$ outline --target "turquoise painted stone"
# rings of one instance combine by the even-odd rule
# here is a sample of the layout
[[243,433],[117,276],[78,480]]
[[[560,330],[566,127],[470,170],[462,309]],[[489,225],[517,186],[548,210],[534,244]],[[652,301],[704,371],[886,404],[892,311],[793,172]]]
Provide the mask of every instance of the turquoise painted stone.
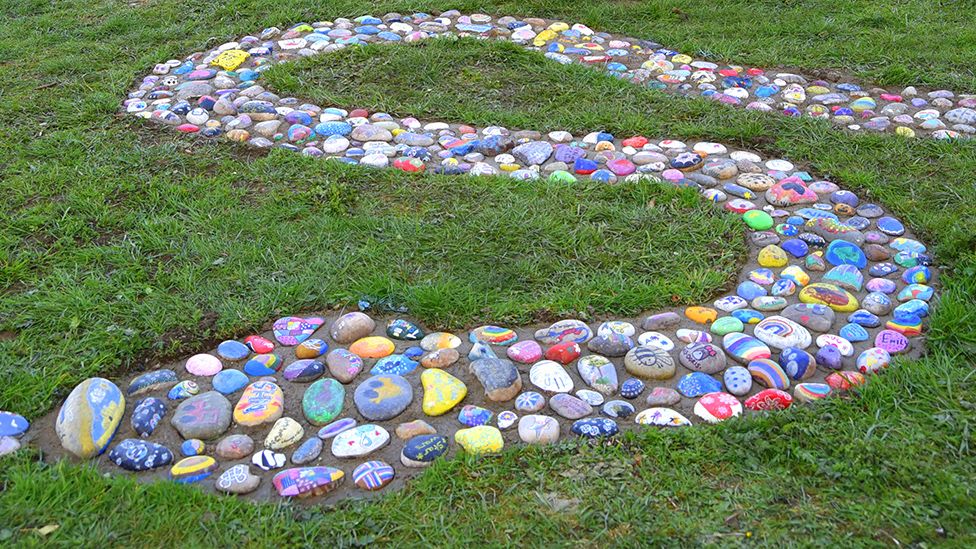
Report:
[[125,398],[117,386],[110,381],[102,378],[90,378],[76,386],[62,405],[55,424],[56,431],[63,447],[79,458],[87,459],[102,454],[115,434],[125,412]]
[[851,291],[860,291],[862,287],[864,279],[863,275],[857,266],[850,264],[843,264],[833,268],[824,275],[822,282],[829,282]]
[[310,423],[319,426],[327,424],[339,415],[342,411],[345,395],[344,386],[335,379],[328,378],[316,381],[307,388],[302,399],[303,413]]

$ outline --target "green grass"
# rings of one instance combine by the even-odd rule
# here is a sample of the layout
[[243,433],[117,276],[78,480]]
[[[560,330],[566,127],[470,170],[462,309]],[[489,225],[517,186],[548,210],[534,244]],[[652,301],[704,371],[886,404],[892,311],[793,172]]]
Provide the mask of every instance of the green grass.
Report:
[[[76,381],[96,372],[109,376],[256,326],[273,316],[353,301],[362,293],[387,294],[434,322],[447,325],[499,318],[515,322],[550,314],[632,310],[678,298],[693,301],[723,283],[736,259],[708,247],[733,226],[689,195],[651,186],[562,188],[495,179],[416,177],[340,167],[290,154],[255,155],[240,148],[188,139],[116,115],[120,97],[155,63],[271,25],[366,13],[363,3],[244,1],[211,3],[159,0],[140,8],[99,1],[84,4],[0,0],[5,18],[0,35],[0,288],[0,407],[37,415],[54,405]],[[768,544],[911,544],[973,546],[976,466],[971,438],[976,417],[972,367],[976,356],[976,145],[839,133],[816,121],[782,119],[649,92],[580,67],[561,67],[508,45],[465,42],[456,46],[439,42],[408,48],[352,50],[276,70],[270,77],[281,92],[303,92],[324,101],[469,123],[501,123],[528,129],[597,130],[720,141],[791,159],[893,208],[932,246],[942,266],[939,305],[929,327],[926,357],[902,362],[855,397],[718,427],[630,435],[620,447],[517,448],[496,459],[443,462],[400,493],[371,502],[345,502],[336,509],[237,502],[169,484],[139,485],[128,479],[105,479],[86,466],[44,464],[28,451],[0,463],[0,542],[24,544],[195,545],[362,543],[501,544],[738,544],[747,539]],[[924,84],[976,91],[973,17],[962,2],[905,1],[890,5],[866,2],[594,2],[583,5],[568,0],[501,4],[466,2],[439,5],[471,11],[574,18],[599,29],[649,36],[677,49],[758,64],[848,68],[893,85]],[[663,256],[676,242],[725,268],[693,284],[706,262],[671,273]],[[436,2],[394,2],[370,9],[374,13],[437,8]],[[44,538],[35,530],[50,523],[61,527]],[[697,249],[680,240],[698,232]]]

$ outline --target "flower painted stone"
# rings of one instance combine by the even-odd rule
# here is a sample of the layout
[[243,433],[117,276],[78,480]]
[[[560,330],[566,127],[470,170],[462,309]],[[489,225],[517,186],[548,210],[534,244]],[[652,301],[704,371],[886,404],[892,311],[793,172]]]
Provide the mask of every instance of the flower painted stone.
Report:
[[885,350],[878,347],[872,347],[862,352],[858,357],[856,361],[856,365],[859,371],[863,374],[873,374],[885,369],[891,364],[891,355]]
[[317,467],[301,467],[286,469],[276,474],[272,479],[272,483],[280,497],[293,497],[304,498],[325,494],[337,488],[345,478],[342,470],[325,466]]
[[577,436],[585,438],[591,438],[610,437],[615,435],[619,432],[619,428],[614,420],[606,418],[586,418],[575,421],[571,426],[570,431]]
[[352,473],[352,477],[354,484],[362,490],[371,491],[380,490],[390,483],[395,478],[395,471],[393,467],[382,461],[375,460],[365,462],[357,466]]
[[755,411],[765,411],[782,410],[787,408],[793,403],[793,397],[787,392],[777,389],[765,389],[745,400],[744,404],[747,409]]
[[485,425],[456,430],[454,438],[457,444],[468,453],[477,456],[499,453],[505,444],[501,433],[496,427]]
[[[160,399],[153,397],[148,397],[139,401],[134,408],[130,420],[133,430],[142,437],[147,437],[151,435],[165,415],[166,411],[165,403]],[[0,414],[0,423],[2,423],[2,414]]]
[[100,455],[111,441],[122,419],[125,408],[125,398],[115,384],[105,379],[96,377],[85,380],[73,389],[59,411],[55,426],[56,432],[64,448],[79,458],[86,459]]
[[317,317],[304,318],[291,316],[281,318],[276,321],[273,326],[273,333],[277,341],[283,345],[290,346],[297,345],[307,339],[324,323],[324,319]]
[[635,419],[635,423],[642,425],[649,425],[665,427],[675,427],[690,426],[691,422],[683,415],[676,411],[670,408],[660,407],[652,407],[638,413]]
[[172,462],[174,457],[171,451],[166,447],[156,443],[137,439],[126,439],[121,442],[110,451],[108,455],[109,460],[124,469],[135,472],[145,471],[168,465]]
[[711,392],[702,396],[694,406],[694,414],[709,423],[718,423],[726,420],[730,418],[739,416],[742,412],[742,405],[737,398],[727,393],[717,392]]
[[409,382],[401,376],[391,374],[373,376],[362,382],[356,389],[354,393],[354,402],[360,413],[367,419],[373,421],[384,421],[395,417],[404,411],[413,400],[413,391]]
[[335,379],[327,378],[317,380],[306,389],[302,398],[302,407],[304,416],[312,425],[321,426],[330,422],[342,412],[345,396],[345,387]]
[[380,426],[372,424],[365,424],[342,432],[334,437],[331,447],[333,455],[338,458],[347,458],[362,457],[380,449],[388,444],[390,440],[390,436],[387,430]]
[[259,380],[246,387],[234,409],[233,418],[238,425],[249,427],[255,426],[276,421],[283,414],[284,400],[284,394],[278,385],[270,381]]
[[416,436],[407,441],[401,452],[401,463],[408,467],[427,467],[434,461],[447,453],[449,449],[448,438],[434,434]]
[[427,369],[421,375],[421,381],[424,391],[422,407],[424,413],[430,416],[439,416],[453,409],[467,394],[467,387],[462,381],[448,373],[438,369]]

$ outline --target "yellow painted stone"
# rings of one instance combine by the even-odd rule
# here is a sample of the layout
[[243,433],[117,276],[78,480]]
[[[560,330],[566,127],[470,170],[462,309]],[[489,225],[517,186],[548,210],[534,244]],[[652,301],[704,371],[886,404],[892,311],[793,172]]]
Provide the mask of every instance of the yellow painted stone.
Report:
[[758,257],[758,264],[764,267],[782,267],[786,266],[788,262],[788,258],[786,253],[783,249],[776,245],[771,244],[760,250]]
[[185,482],[191,482],[196,477],[201,476],[205,476],[213,471],[217,468],[217,463],[214,457],[199,455],[187,457],[174,464],[170,470],[170,476],[175,480]]
[[567,23],[560,21],[556,21],[549,25],[548,30],[558,33],[570,29],[570,27]]
[[231,49],[220,53],[211,63],[212,66],[216,66],[228,71],[232,71],[236,69],[250,57],[250,54],[245,51],[237,49]]
[[506,172],[513,172],[521,168],[520,164],[513,163],[506,163],[504,164],[500,164],[499,167],[500,170]]
[[455,442],[463,448],[468,453],[474,455],[481,455],[497,453],[503,449],[504,441],[501,433],[497,428],[492,426],[483,425],[459,430],[455,433]]
[[432,416],[440,416],[454,408],[467,395],[467,387],[461,380],[440,369],[427,369],[421,375],[421,380],[424,391],[422,407],[425,414]]
[[264,442],[265,447],[272,450],[279,450],[287,447],[300,441],[304,435],[304,429],[300,423],[289,417],[282,417],[275,422],[267,436]]
[[391,130],[391,134],[395,137],[400,134],[406,132],[406,130],[402,128],[395,128]]
[[801,267],[794,265],[788,267],[781,272],[781,278],[791,278],[798,286],[806,286],[810,281],[810,277]]
[[242,143],[247,141],[250,137],[249,131],[242,129],[233,129],[225,134],[228,139],[232,141]]
[[857,298],[852,294],[846,290],[836,285],[827,283],[815,283],[807,286],[802,289],[799,294],[799,300],[804,303],[825,305],[837,312],[851,312],[857,310],[859,306]]
[[233,418],[238,425],[245,426],[254,426],[277,420],[283,414],[284,394],[280,387],[273,382],[265,380],[258,380],[246,387],[234,409]]
[[818,95],[830,93],[830,89],[826,87],[822,86],[813,85],[806,88],[806,92],[810,95]]
[[613,143],[609,141],[600,141],[594,146],[594,150],[599,152],[600,151],[615,151],[615,147]]
[[688,55],[684,54],[678,54],[673,56],[671,60],[674,63],[683,64],[687,64],[693,62],[693,58]]
[[904,126],[900,126],[895,129],[896,136],[897,135],[908,138],[912,138],[916,136],[916,132],[912,129]]
[[546,44],[550,40],[556,38],[557,34],[556,32],[547,29],[539,33],[533,40],[533,45],[540,47]]
[[349,351],[363,358],[382,358],[388,356],[394,352],[395,348],[395,344],[390,340],[385,337],[379,336],[367,336],[356,341],[349,347]]
[[705,324],[713,322],[717,319],[718,315],[716,310],[708,307],[696,306],[685,308],[685,315],[694,322]]

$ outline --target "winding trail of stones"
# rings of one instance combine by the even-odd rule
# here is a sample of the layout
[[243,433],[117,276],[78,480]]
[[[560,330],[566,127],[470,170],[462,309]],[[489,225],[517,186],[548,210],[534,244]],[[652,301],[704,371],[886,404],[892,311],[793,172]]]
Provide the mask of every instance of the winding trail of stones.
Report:
[[[41,419],[32,430],[19,414],[0,411],[0,456],[32,443],[49,458],[94,460],[112,474],[134,471],[143,479],[165,478],[258,499],[328,494],[327,501],[395,486],[430,463],[459,451],[480,455],[495,453],[514,443],[538,444],[613,437],[623,428],[676,428],[703,422],[714,423],[753,413],[776,413],[791,406],[847,392],[890,365],[893,355],[920,353],[923,322],[934,296],[932,261],[924,246],[883,208],[780,160],[710,142],[686,143],[596,132],[580,137],[553,131],[545,140],[536,132],[395,120],[386,115],[313,108],[249,89],[224,93],[208,107],[215,113],[229,105],[258,125],[288,119],[290,136],[302,129],[328,138],[310,138],[303,145],[377,167],[393,156],[396,167],[418,171],[427,166],[424,154],[440,159],[433,171],[487,173],[498,170],[529,178],[543,172],[567,181],[583,174],[627,181],[650,179],[697,189],[721,209],[741,216],[749,241],[749,258],[734,290],[708,304],[597,323],[567,318],[552,325],[510,328],[487,325],[456,334],[429,331],[405,317],[374,319],[361,312],[281,318],[265,331],[131,378],[120,384],[94,377],[76,386],[57,413]],[[322,40],[309,41],[313,27],[265,32],[290,59],[304,51],[327,50],[342,41],[399,31],[392,23],[383,31],[380,19],[335,22]],[[176,91],[206,96],[226,73],[195,81],[213,63],[258,65],[257,39],[220,47],[209,54],[195,54]],[[446,32],[447,22],[414,20],[403,39]],[[451,23],[460,32],[474,32],[488,21],[455,17]],[[532,32],[563,28],[531,20]],[[302,124],[315,113],[318,125]]]

